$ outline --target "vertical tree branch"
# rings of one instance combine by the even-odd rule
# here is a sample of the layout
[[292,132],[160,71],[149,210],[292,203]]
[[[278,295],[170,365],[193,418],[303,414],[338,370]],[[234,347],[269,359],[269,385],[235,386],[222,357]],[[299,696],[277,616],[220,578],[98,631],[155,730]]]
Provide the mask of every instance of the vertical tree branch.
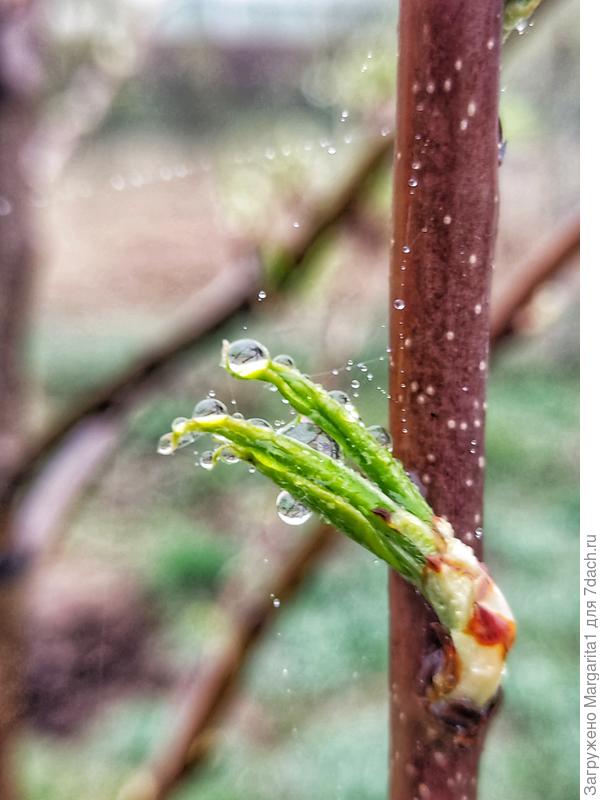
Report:
[[[35,90],[39,73],[35,46],[32,40],[31,17],[34,2],[0,4],[0,487],[4,483],[17,460],[22,442],[24,393],[22,370],[22,354],[27,316],[32,265],[28,191],[21,159],[23,145],[31,131]],[[8,530],[0,526],[0,797],[4,800],[12,800],[17,796],[12,774],[12,759],[13,735],[19,710],[20,658],[22,651],[22,631],[19,592],[13,580],[15,565],[7,551]]]
[[[421,479],[435,512],[449,518],[456,532],[481,555],[481,540],[474,534],[482,523],[484,401],[489,342],[489,296],[491,265],[496,230],[497,186],[498,87],[501,37],[502,0],[402,0],[400,13],[398,92],[391,269],[391,337],[390,410],[395,452]],[[484,734],[485,720],[443,720],[435,717],[423,694],[438,644],[432,617],[419,595],[396,575],[390,575],[391,800],[472,800],[476,797],[477,767]]]

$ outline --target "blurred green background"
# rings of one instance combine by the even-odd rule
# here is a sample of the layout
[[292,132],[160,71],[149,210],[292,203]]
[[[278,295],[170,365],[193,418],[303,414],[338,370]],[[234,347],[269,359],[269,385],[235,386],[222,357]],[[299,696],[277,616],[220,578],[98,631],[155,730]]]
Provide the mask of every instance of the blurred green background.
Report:
[[[46,103],[50,130],[68,99],[70,77],[87,64],[118,77],[114,101],[68,159],[47,149],[48,180],[40,182],[35,210],[39,267],[29,359],[32,396],[27,423],[32,434],[165,333],[175,315],[221,271],[236,281],[236,258],[256,243],[267,250],[292,238],[378,137],[390,136],[395,62],[395,2],[332,2],[259,2],[75,3],[53,0],[46,22],[56,75]],[[267,391],[234,383],[217,369],[219,341],[215,338],[194,351],[131,417],[118,451],[79,505],[31,592],[34,647],[29,678],[29,724],[21,749],[20,767],[30,800],[109,800],[134,767],[170,736],[179,686],[218,649],[228,631],[228,615],[241,591],[267,591],[269,575],[309,528],[289,529],[274,514],[275,488],[240,465],[220,466],[210,473],[197,468],[191,448],[174,460],[155,456],[156,439],[210,390],[246,415],[288,420],[289,410]],[[482,767],[482,800],[569,800],[577,795],[578,578],[578,408],[577,275],[570,269],[537,292],[515,335],[496,350],[492,369],[487,423],[486,556],[519,619],[519,641],[509,663],[504,706],[490,737]],[[252,661],[213,760],[172,795],[179,800],[372,799],[385,797],[387,762],[387,607],[385,566],[341,538],[295,599],[280,606],[276,623]],[[267,296],[250,317],[238,317],[225,332],[231,339],[249,332],[276,352],[288,352],[329,387],[350,390],[369,424],[386,420],[386,265],[390,194],[388,174],[374,183],[352,222],[321,252],[306,281],[282,302]],[[507,49],[502,79],[502,121],[509,148],[501,172],[501,214],[495,292],[517,279],[522,259],[578,207],[578,5],[570,0],[553,6]]]

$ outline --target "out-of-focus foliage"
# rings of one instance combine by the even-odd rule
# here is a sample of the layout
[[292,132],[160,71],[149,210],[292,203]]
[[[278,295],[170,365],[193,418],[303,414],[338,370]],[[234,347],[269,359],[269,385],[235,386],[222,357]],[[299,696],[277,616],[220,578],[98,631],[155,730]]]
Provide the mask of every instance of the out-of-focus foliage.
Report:
[[[143,20],[160,10],[162,21],[98,131],[86,139],[58,181],[36,196],[40,271],[30,365],[35,397],[28,423],[35,430],[125,363],[151,339],[161,337],[176,313],[221,270],[235,280],[238,258],[252,248],[292,240],[372,142],[390,134],[393,86],[395,3],[353,4],[343,37],[323,23],[322,36],[283,36],[287,24],[295,33],[304,1],[261,4],[265,31],[234,17],[231,2],[152,5],[54,2],[57,18],[47,21],[59,59],[49,101],[56,101],[78,63],[110,68],[108,41],[126,58]],[[185,360],[180,371],[134,414],[118,454],[87,497],[56,556],[79,582],[81,557],[134,583],[157,619],[151,654],[167,673],[167,687],[117,693],[73,737],[53,738],[31,728],[22,747],[21,769],[30,800],[110,799],[123,778],[172,730],[172,686],[218,647],[228,630],[228,610],[243,590],[263,586],[286,550],[307,533],[281,525],[274,512],[275,491],[240,465],[205,472],[195,467],[193,453],[166,463],[153,452],[160,432],[209,387],[234,410],[288,420],[289,410],[266,390],[263,398],[213,371],[214,339]],[[563,800],[576,796],[577,722],[572,713],[578,674],[576,636],[577,491],[576,478],[577,389],[573,280],[566,276],[545,289],[529,311],[525,339],[509,345],[493,364],[488,416],[486,554],[520,621],[520,639],[511,657],[504,710],[494,729],[484,763],[482,800]],[[366,800],[383,798],[387,758],[387,622],[385,569],[357,547],[341,542],[295,602],[280,608],[280,620],[253,662],[234,718],[210,770],[180,789],[176,799],[265,800],[282,797]],[[233,340],[248,331],[280,351],[291,350],[329,386],[358,392],[368,425],[385,420],[387,251],[390,186],[385,177],[375,184],[341,237],[324,249],[305,286],[279,307],[267,296],[252,319],[239,319],[223,333]],[[577,37],[575,4],[570,2],[511,43],[513,51],[503,70],[502,119],[509,146],[501,174],[501,217],[495,291],[513,279],[520,260],[575,205],[577,186]],[[242,586],[231,582],[243,565]],[[214,602],[223,586],[222,606]]]

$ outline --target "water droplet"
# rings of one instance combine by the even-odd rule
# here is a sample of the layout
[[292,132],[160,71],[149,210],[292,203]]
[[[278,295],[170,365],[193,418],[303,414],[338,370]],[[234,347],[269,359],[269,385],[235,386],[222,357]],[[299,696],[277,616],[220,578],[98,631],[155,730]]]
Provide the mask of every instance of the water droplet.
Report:
[[124,189],[126,184],[124,178],[120,175],[114,175],[110,180],[111,185],[115,190],[120,191]]
[[445,92],[449,92],[451,90],[452,86],[452,81],[450,78],[446,78],[444,82],[443,87]]
[[290,368],[295,368],[295,363],[292,357],[286,354],[279,354],[273,358],[273,362]]
[[447,331],[445,335],[445,337],[448,341],[452,341],[455,337],[455,333],[452,331]]
[[157,448],[157,452],[162,455],[172,455],[175,450],[172,440],[172,433],[167,433],[160,437]]
[[445,225],[449,225],[452,221],[452,217],[449,215],[445,215],[443,218],[443,222]]
[[495,40],[494,38],[490,38],[487,42],[487,46],[488,50],[492,50],[494,48],[495,44]]
[[296,229],[300,228],[300,223],[299,221],[295,221],[292,223],[292,227],[293,227]]
[[413,188],[418,186],[418,181],[413,175],[412,177],[408,179],[408,185]]
[[467,119],[462,119],[460,123],[460,129],[461,131],[465,131],[468,127],[469,122],[468,121]]
[[477,106],[475,102],[476,101],[470,101],[468,104],[467,109],[467,113],[469,117],[473,117],[476,111]]
[[229,448],[222,448],[219,452],[218,456],[219,460],[226,464],[235,464],[239,462],[239,458],[234,451]]
[[223,416],[227,414],[227,406],[216,398],[208,397],[199,402],[194,408],[192,415],[194,419],[202,418]]
[[329,392],[329,396],[345,408],[344,409],[351,418],[358,421],[360,417],[359,413],[348,394],[339,390],[333,390]]
[[342,110],[340,117],[340,121],[343,122],[344,122],[348,119],[349,115],[349,111],[347,110]]
[[227,365],[233,373],[242,376],[246,376],[262,370],[269,364],[269,353],[266,347],[257,341],[250,339],[239,339],[228,345],[226,352]]
[[281,602],[278,597],[277,599],[275,596],[272,601],[273,605],[275,608],[279,608],[281,604]]
[[257,296],[259,302],[262,302],[265,298],[266,300],[267,295],[266,291],[261,289],[258,293]]
[[172,421],[171,428],[173,432],[178,433],[182,433],[184,428],[188,421],[186,417],[177,417]]
[[411,252],[411,250],[410,246],[406,245],[405,244],[402,248],[402,252],[405,254],[407,254]]
[[393,304],[395,309],[398,310],[403,310],[406,306],[406,305],[405,301],[399,298],[397,298],[394,302]]
[[7,216],[11,213],[12,209],[12,203],[4,196],[0,196],[0,216]]
[[251,418],[247,420],[249,423],[261,428],[272,430],[272,426],[267,420],[260,418]]
[[357,379],[353,379],[350,384],[353,389],[357,389],[360,388],[360,383]]
[[208,471],[210,471],[214,468],[215,464],[213,459],[214,451],[208,450],[202,453],[199,457],[196,463],[198,467],[199,466]]
[[[281,520],[287,524],[295,526],[303,524],[312,516],[311,510],[302,503],[298,501],[287,491],[282,491],[278,496],[276,502],[277,513]],[[275,606],[276,597],[273,602]]]
[[473,253],[472,255],[471,253],[468,260],[470,265],[475,265],[477,262],[477,255]]
[[386,448],[390,450],[392,449],[392,442],[391,437],[389,433],[383,426],[377,425],[373,425],[367,428],[367,430],[375,439],[379,444]]
[[303,421],[299,422],[294,422],[289,426],[281,430],[280,433],[286,436],[309,446],[317,451],[334,459],[338,459],[340,455],[338,444],[315,424],[309,421]]
[[435,90],[435,84],[433,81],[429,81],[426,86],[426,90],[428,94],[433,94]]

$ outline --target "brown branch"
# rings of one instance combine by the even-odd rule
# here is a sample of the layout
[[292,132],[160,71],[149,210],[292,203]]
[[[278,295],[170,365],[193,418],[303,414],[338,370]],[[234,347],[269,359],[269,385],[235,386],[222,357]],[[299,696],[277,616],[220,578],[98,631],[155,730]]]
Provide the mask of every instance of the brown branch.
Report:
[[[390,275],[390,420],[395,452],[405,465],[418,474],[428,491],[427,500],[481,556],[481,542],[473,533],[481,522],[483,490],[483,419],[489,343],[489,293],[497,213],[497,159],[499,77],[502,0],[404,0],[400,4],[398,92],[392,251]],[[476,800],[478,761],[486,728],[486,717],[450,707],[443,716],[426,701],[433,662],[442,653],[435,618],[423,600],[398,574],[390,573],[390,799]]]
[[[268,633],[269,626],[263,624],[262,615],[271,618],[273,611],[272,604],[263,601],[251,612],[258,632],[250,642],[247,635],[247,626],[242,617],[232,634],[232,638],[213,662],[200,672],[192,686],[185,690],[173,738],[164,743],[157,756],[132,776],[119,798],[121,800],[153,800],[164,797],[193,769],[200,768],[205,764],[217,742],[215,731],[219,721],[225,717],[234,698],[235,689],[243,677],[243,672],[260,639]],[[332,536],[329,527],[321,526],[307,540],[302,550],[291,555],[264,595],[284,597],[290,601],[320,561]],[[531,286],[533,290],[538,289],[550,272],[544,273],[536,269],[541,254],[535,252],[521,272],[523,284]],[[498,301],[498,308],[505,308],[510,319],[518,313],[522,306],[520,300],[524,293],[512,291]],[[300,561],[302,568],[302,579],[298,579],[295,565]],[[497,336],[492,329],[492,346],[497,343]],[[154,792],[146,795],[147,786]],[[293,580],[294,586],[288,585],[288,580]],[[493,307],[492,319],[497,317]]]
[[215,730],[227,712],[243,670],[256,646],[280,611],[274,605],[272,597],[278,598],[282,603],[290,600],[302,583],[308,570],[312,569],[327,549],[334,537],[332,529],[322,525],[315,533],[307,538],[278,571],[270,587],[270,591],[266,590],[241,612],[235,623],[231,638],[220,654],[199,673],[185,695],[172,735],[163,751],[151,762],[135,772],[118,795],[118,800],[162,800],[176,787],[192,768],[196,768],[206,760],[213,748]]
[[[127,33],[127,55],[124,59],[122,51],[116,59],[98,58],[91,44],[84,56],[85,61],[75,66],[66,86],[60,91],[51,96],[39,118],[34,132],[27,143],[26,154],[31,174],[36,184],[42,183],[49,184],[56,181],[85,139],[99,127],[108,115],[124,85],[140,70],[147,55],[156,23],[160,18],[161,4],[141,14],[133,14],[129,21]],[[65,47],[62,41],[58,47]]]
[[[264,288],[264,281],[257,257],[247,258],[239,270],[221,274],[200,297],[196,306],[189,309],[184,320],[179,320],[170,333],[165,334],[157,346],[151,348],[109,383],[99,389],[63,418],[55,427],[26,449],[17,467],[7,481],[0,495],[0,507],[2,515],[7,516],[17,495],[28,483],[46,459],[61,443],[65,436],[83,421],[107,412],[123,413],[128,410],[138,393],[163,376],[166,369],[171,368],[176,360],[197,346],[210,335],[220,330],[240,313],[253,306],[259,289]],[[374,171],[385,162],[386,148],[378,140],[339,191],[314,218],[301,238],[284,251],[280,261],[286,265],[277,277],[277,286],[283,290],[297,268],[306,264],[315,250],[334,228],[342,223],[352,211]]]
[[536,252],[525,261],[524,265],[515,271],[516,280],[511,280],[492,308],[491,321],[491,338],[496,341],[512,333],[514,323],[519,311],[528,304],[539,287],[560,270],[578,254],[580,239],[580,223],[578,217],[571,220],[545,240]]
[[[14,469],[22,442],[25,396],[23,354],[29,318],[30,288],[34,271],[30,193],[23,167],[23,147],[31,133],[35,119],[35,100],[41,75],[39,48],[34,20],[38,7],[33,0],[0,4],[0,486]],[[19,795],[14,768],[16,727],[22,698],[23,616],[22,592],[11,580],[14,565],[8,552],[9,540],[8,532],[0,527],[0,796],[5,800],[15,800]]]

